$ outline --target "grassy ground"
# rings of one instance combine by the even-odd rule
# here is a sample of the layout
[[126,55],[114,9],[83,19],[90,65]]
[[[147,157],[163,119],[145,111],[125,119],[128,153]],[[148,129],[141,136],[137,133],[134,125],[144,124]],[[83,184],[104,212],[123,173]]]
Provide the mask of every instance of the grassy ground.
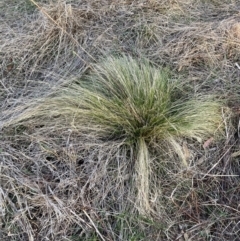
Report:
[[[5,241],[48,240],[69,240],[73,241],[96,240],[116,241],[163,240],[196,241],[209,240],[236,241],[240,239],[240,186],[239,182],[240,166],[239,134],[240,92],[240,0],[212,0],[144,1],[112,0],[60,1],[40,0],[36,2],[28,0],[11,1],[1,0],[0,5],[0,61],[1,65],[0,90],[0,239]],[[133,142],[124,135],[129,131],[103,137],[98,125],[91,126],[93,116],[83,110],[89,110],[86,90],[79,87],[79,92],[71,92],[74,85],[92,73],[97,65],[110,57],[130,56],[140,63],[144,58],[155,69],[167,69],[171,74],[168,78],[174,83],[180,83],[181,91],[195,100],[211,97],[221,105],[220,112],[221,122],[215,131],[208,132],[201,140],[190,135],[182,135],[172,142],[173,148],[165,138],[145,138],[146,142]],[[134,102],[144,112],[138,98],[146,90],[140,86]],[[141,180],[141,169],[147,169],[147,186]],[[149,210],[142,212],[141,195],[145,198]],[[204,118],[205,111],[197,115],[200,124],[211,119]],[[124,99],[119,98],[118,102],[122,112],[126,109]],[[148,160],[147,166],[136,164],[139,159]],[[149,133],[155,137],[155,121]],[[71,107],[80,108],[77,118]],[[108,96],[107,89],[101,87],[104,98]],[[106,123],[102,112],[98,121]],[[87,102],[78,105],[78,98]],[[113,112],[106,111],[107,119]],[[63,93],[74,98],[70,101]],[[98,102],[94,109],[101,109]],[[106,128],[116,126],[108,123]],[[90,92],[96,87],[90,85]],[[220,129],[220,135],[213,134]],[[119,120],[117,128],[122,127]],[[135,151],[142,146],[142,151]],[[153,105],[154,111],[159,109]],[[149,193],[140,193],[144,190]]]

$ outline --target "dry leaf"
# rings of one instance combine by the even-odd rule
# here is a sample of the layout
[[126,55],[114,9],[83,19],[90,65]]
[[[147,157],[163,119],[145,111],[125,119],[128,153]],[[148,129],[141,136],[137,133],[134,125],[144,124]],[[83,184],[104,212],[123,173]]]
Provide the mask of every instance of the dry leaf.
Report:
[[189,237],[187,233],[184,233],[184,237],[185,241],[189,241]]
[[240,23],[238,23],[240,22],[236,23],[232,26],[231,31],[231,33],[235,38],[240,39]]
[[187,146],[186,142],[184,142],[183,145],[183,151],[184,157],[186,161],[189,161],[190,157],[190,152],[188,147]]
[[233,153],[232,152],[231,157],[235,158],[233,157],[237,157],[240,156],[240,151],[238,151]]
[[203,147],[205,149],[209,147],[210,145],[214,140],[214,138],[212,137],[208,139],[208,140],[204,142]]

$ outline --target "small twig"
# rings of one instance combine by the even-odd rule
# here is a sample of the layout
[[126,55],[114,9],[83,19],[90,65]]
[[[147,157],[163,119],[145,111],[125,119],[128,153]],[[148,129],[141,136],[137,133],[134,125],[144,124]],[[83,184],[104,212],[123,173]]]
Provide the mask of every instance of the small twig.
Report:
[[238,63],[235,63],[235,65],[240,71],[240,67]]
[[[209,174],[218,164],[219,166],[219,164],[223,158],[227,155],[227,153],[231,150],[232,146],[231,147],[227,149],[227,150],[223,155],[218,161],[218,162],[213,165],[210,169],[204,176],[202,179],[203,179],[207,176],[225,176],[223,175],[213,175]],[[228,174],[227,176],[229,176]]]
[[227,205],[220,204],[216,203],[212,204],[205,203],[207,204],[202,204],[202,206],[217,206],[224,207],[228,209],[232,210],[237,213],[240,213],[240,211],[234,208]]
[[103,241],[105,241],[104,237],[102,236],[98,229],[95,225],[91,218],[90,217],[84,209],[83,211],[84,213],[87,217],[94,228],[97,233]]

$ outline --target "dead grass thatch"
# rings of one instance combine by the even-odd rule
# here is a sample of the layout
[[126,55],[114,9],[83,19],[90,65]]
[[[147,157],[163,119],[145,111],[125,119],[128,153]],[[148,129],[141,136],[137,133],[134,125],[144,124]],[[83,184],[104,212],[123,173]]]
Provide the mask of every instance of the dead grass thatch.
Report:
[[[96,0],[70,1],[36,1],[0,1],[0,94],[0,239],[8,241],[45,240],[197,240],[217,240],[226,241],[239,239],[239,125],[239,21],[240,1],[228,0],[128,1]],[[9,126],[28,113],[29,108],[41,105],[47,99],[63,92],[63,88],[70,87],[72,82],[91,72],[93,64],[101,62],[102,58],[109,55],[118,56],[128,55],[135,59],[147,58],[153,67],[167,66],[173,71],[172,79],[184,80],[183,92],[198,97],[214,94],[218,98],[225,101],[232,109],[232,113],[224,111],[220,114],[225,127],[220,140],[210,135],[205,136],[204,141],[200,143],[194,140],[178,139],[175,148],[169,149],[166,142],[139,142],[133,146],[124,139],[101,137],[94,132],[79,131],[70,109],[64,119],[60,117],[58,108],[48,110],[48,115],[41,119],[33,119]],[[138,159],[149,159],[148,184],[137,177],[144,165],[136,167],[134,162]],[[140,202],[136,202],[136,196],[141,202],[143,194],[152,210],[147,217],[139,213]],[[188,167],[183,167],[176,152],[176,148],[187,161]],[[137,182],[149,192],[142,193],[134,187]],[[142,146],[142,152],[136,152],[137,145]],[[33,109],[33,114],[39,109]]]

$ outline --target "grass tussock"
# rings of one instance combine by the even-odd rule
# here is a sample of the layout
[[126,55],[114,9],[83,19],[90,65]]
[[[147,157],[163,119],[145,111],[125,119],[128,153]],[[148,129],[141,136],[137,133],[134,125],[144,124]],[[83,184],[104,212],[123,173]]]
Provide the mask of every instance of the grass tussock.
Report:
[[[179,80],[171,80],[167,70],[154,68],[146,61],[140,64],[131,58],[126,57],[120,58],[110,58],[101,64],[95,65],[93,72],[89,75],[68,87],[65,90],[59,97],[54,98],[50,101],[55,107],[56,111],[59,104],[60,109],[59,114],[68,116],[71,112],[74,116],[75,125],[82,129],[85,128],[98,132],[103,136],[126,139],[133,142],[139,138],[143,138],[148,142],[152,142],[164,139],[170,139],[174,136],[181,136],[201,140],[214,133],[221,122],[220,103],[214,101],[209,97],[189,97],[187,93],[184,95],[183,87]],[[205,120],[203,123],[202,118]]]
[[202,66],[207,66],[211,68],[222,68],[221,63],[226,62],[229,58],[236,62],[239,58],[239,49],[240,43],[238,33],[238,28],[239,20],[235,17],[231,17],[219,23],[209,22],[205,22],[195,23],[188,27],[176,29],[172,34],[176,35],[176,39],[170,42],[164,47],[163,51],[173,62],[177,63],[178,69],[180,71],[187,67],[197,68]]
[[79,131],[94,136],[99,139],[106,140],[122,140],[126,143],[135,146],[138,158],[135,165],[136,167],[137,179],[136,183],[138,192],[136,204],[141,213],[150,212],[149,197],[149,189],[150,161],[148,146],[164,142],[172,148],[182,159],[183,163],[187,168],[188,164],[178,141],[183,138],[194,139],[200,142],[218,133],[223,128],[222,119],[221,106],[220,102],[215,101],[209,97],[194,97],[185,93],[179,80],[171,80],[167,70],[152,67],[146,60],[141,63],[129,57],[125,57],[119,58],[109,57],[106,61],[93,67],[93,72],[69,86],[65,88],[63,92],[56,94],[56,96],[48,99],[37,109],[28,111],[29,114],[23,115],[23,119],[39,116],[44,119],[49,117],[49,113],[55,117],[54,121],[60,124],[66,121]]
[[[85,66],[87,62],[86,58],[93,58],[85,49],[84,44],[87,41],[86,36],[86,29],[90,27],[93,21],[97,19],[94,13],[83,8],[83,9],[74,8],[73,6],[62,1],[47,4],[34,2],[33,0],[35,8],[40,10],[33,13],[28,23],[22,26],[22,32],[13,38],[7,32],[5,37],[9,40],[5,42],[1,51],[4,57],[3,61],[3,74],[6,76],[13,74],[21,74],[27,77],[34,75],[34,74],[41,78],[42,69],[55,69],[55,72],[63,75],[67,70],[66,65],[69,60],[68,68],[71,62],[73,68],[78,64],[78,68]],[[7,26],[3,25],[3,29],[7,31]],[[82,54],[88,57],[81,57]],[[76,63],[76,59],[79,59],[78,63]]]

